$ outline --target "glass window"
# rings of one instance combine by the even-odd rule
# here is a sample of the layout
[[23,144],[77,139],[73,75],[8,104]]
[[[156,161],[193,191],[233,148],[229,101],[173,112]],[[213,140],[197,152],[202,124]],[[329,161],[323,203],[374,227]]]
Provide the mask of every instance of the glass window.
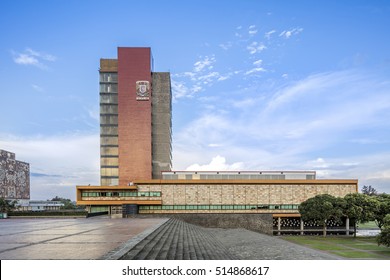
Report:
[[100,84],[100,92],[103,93],[117,93],[118,89],[118,88],[117,84],[107,83],[109,84]]
[[102,136],[100,139],[100,144],[103,145],[118,145],[118,136]]
[[118,105],[116,104],[101,104],[100,107],[100,114],[118,114]]
[[100,82],[116,82],[118,81],[118,77],[117,73],[100,73]]
[[101,166],[118,166],[118,157],[102,157],[100,160]]
[[100,115],[100,124],[110,124],[117,125],[118,123],[118,116],[116,115]]
[[100,103],[103,104],[118,104],[118,98],[117,94],[100,94]]
[[100,129],[100,134],[103,135],[112,135],[117,136],[118,134],[118,127],[116,126],[101,126]]
[[100,169],[101,175],[102,176],[119,176],[118,173],[118,169],[117,167],[109,168],[105,167]]

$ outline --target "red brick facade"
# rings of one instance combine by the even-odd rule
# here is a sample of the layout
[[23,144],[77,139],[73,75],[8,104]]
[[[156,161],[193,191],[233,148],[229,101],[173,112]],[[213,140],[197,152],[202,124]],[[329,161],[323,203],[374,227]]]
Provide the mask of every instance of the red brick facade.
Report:
[[[151,52],[150,48],[132,48],[120,47],[118,50],[118,134],[119,156],[119,185],[126,185],[130,182],[136,180],[147,180],[152,178],[152,129],[151,125],[152,121],[151,92]],[[150,86],[149,100],[137,100],[136,85],[136,81],[148,81]]]

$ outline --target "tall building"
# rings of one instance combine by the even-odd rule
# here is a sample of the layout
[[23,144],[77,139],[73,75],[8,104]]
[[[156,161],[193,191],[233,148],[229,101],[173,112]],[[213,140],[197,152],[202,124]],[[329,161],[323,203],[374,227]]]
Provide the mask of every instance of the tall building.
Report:
[[26,200],[30,199],[30,169],[29,164],[15,159],[15,154],[4,150],[0,150],[0,197],[11,200]]
[[138,48],[118,47],[118,59],[100,59],[100,127],[101,179],[101,186],[129,185],[136,180],[145,180],[161,178],[161,171],[171,171],[171,96],[170,73],[152,72],[153,61],[150,48]]

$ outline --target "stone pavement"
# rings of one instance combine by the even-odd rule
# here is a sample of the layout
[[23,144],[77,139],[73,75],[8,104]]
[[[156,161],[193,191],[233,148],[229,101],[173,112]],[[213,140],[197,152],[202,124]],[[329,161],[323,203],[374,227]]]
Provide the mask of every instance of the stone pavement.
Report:
[[8,260],[27,259],[42,260],[57,259],[64,260],[98,259],[109,252],[118,248],[122,248],[124,243],[141,234],[146,232],[148,234],[167,220],[154,218],[146,219],[111,219],[107,217],[81,218],[71,219],[37,218],[19,219],[13,218],[0,220],[0,260]]
[[298,245],[275,237],[262,234],[243,229],[233,229],[205,228],[183,222],[182,220],[171,219],[135,246],[126,254],[120,259],[145,260],[159,260],[163,259],[170,260],[235,260],[261,260],[265,259],[274,260],[325,260],[338,259],[338,257]]
[[143,260],[223,260],[229,260],[236,259],[234,255],[230,254],[226,247],[216,238],[202,227],[192,225],[176,219],[171,219],[140,242],[120,259]]
[[335,256],[298,245],[275,237],[257,233],[243,229],[233,229],[205,228],[187,223],[177,219],[149,218],[142,218],[114,219],[107,217],[93,217],[95,218],[61,219],[46,218],[34,219],[6,219],[0,220],[0,260],[32,259],[36,260],[59,259],[63,260],[100,259],[110,260],[121,259],[160,260],[158,259],[177,260],[249,260],[276,259],[289,260],[338,259]]

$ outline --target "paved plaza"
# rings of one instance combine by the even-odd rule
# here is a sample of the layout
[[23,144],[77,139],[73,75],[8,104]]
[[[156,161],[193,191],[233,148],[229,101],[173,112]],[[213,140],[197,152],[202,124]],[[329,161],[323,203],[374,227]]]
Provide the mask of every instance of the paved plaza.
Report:
[[50,260],[54,259],[65,260],[99,259],[109,252],[118,248],[122,248],[125,243],[138,235],[146,234],[158,227],[168,219],[110,219],[108,216],[104,217],[65,219],[42,218],[32,219],[4,219],[0,220],[0,260],[15,260],[19,259],[28,260]]
[[292,243],[275,237],[257,233],[243,229],[230,229],[206,228],[186,223],[178,219],[155,218],[139,218],[117,219],[106,217],[63,219],[44,218],[34,219],[6,219],[0,220],[0,260],[7,260],[28,259],[41,260],[58,259],[63,260],[102,259],[108,260],[125,259],[154,260],[158,259],[185,260],[240,260],[273,259],[290,260],[336,259],[337,257]]

